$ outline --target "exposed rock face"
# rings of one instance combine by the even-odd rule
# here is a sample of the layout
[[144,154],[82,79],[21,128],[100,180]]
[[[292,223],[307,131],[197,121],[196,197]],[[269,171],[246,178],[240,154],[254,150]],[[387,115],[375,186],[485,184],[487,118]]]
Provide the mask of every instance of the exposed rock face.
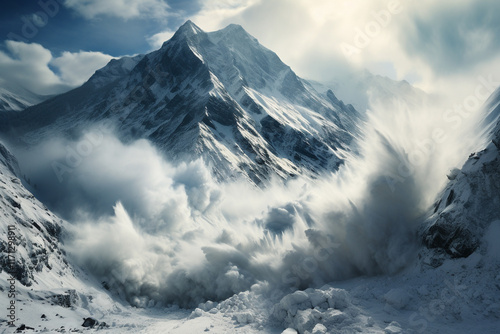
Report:
[[24,187],[19,177],[19,168],[16,160],[2,144],[0,144],[0,232],[7,237],[0,240],[0,272],[5,271],[24,285],[29,286],[35,281],[34,273],[44,270],[55,270],[62,275],[68,270],[64,254],[60,247],[61,235],[65,222],[54,215]]
[[[500,219],[500,121],[492,131],[492,140],[488,146],[480,152],[471,154],[461,170],[453,170],[448,177],[450,182],[444,191],[439,201],[435,204],[434,212],[425,222],[422,235],[424,243],[427,247],[444,250],[453,257],[466,257],[473,253],[479,246],[486,230],[492,222]],[[487,119],[492,120],[498,117],[500,99],[497,93],[493,95],[494,100],[490,104],[492,110]]]
[[98,325],[99,323],[98,321],[92,318],[88,317],[89,318],[85,318],[83,323],[82,326],[85,327],[92,328]]

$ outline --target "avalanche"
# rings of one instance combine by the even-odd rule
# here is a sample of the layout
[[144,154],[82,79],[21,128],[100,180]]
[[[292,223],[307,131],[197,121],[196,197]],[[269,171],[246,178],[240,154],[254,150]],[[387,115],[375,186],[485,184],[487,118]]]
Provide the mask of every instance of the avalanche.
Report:
[[[231,25],[219,32],[205,33],[189,21],[159,50],[147,55],[112,61],[81,87],[29,109],[1,125],[9,142],[21,166],[5,147],[0,145],[0,227],[6,236],[15,225],[16,326],[47,332],[83,332],[82,318],[108,333],[183,333],[187,332],[240,333],[426,333],[495,332],[499,326],[500,298],[498,285],[500,264],[495,239],[499,235],[498,198],[498,94],[494,94],[487,110],[455,130],[440,115],[445,108],[433,101],[370,100],[370,109],[361,113],[338,100],[330,89],[321,94],[239,26]],[[9,239],[2,241],[0,286],[9,287]],[[410,158],[422,144],[434,143],[419,160]],[[432,141],[435,127],[444,130],[448,141]],[[466,159],[469,152],[493,138],[492,144]],[[66,164],[65,174],[54,172],[54,163]],[[7,331],[8,319],[1,317],[0,329]],[[10,300],[1,299],[0,307],[7,310]],[[151,76],[151,67],[167,75]]]

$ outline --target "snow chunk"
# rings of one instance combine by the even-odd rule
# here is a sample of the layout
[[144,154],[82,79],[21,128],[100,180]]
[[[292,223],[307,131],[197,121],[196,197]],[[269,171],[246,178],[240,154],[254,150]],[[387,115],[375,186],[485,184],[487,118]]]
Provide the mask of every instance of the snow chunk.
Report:
[[384,295],[384,298],[386,302],[395,308],[399,310],[400,310],[406,307],[410,301],[410,296],[405,290],[400,288],[395,288],[397,289],[392,289]]
[[291,311],[294,316],[297,311],[297,309],[303,309],[308,308],[312,305],[309,300],[309,296],[303,291],[297,291],[293,293],[282,298],[281,302],[280,300],[280,305],[285,309]]
[[[358,317],[360,311],[352,304],[350,295],[345,290],[329,287],[324,287],[321,289],[308,289],[304,291],[297,291],[282,298],[280,302],[273,307],[272,314],[282,325],[296,329],[299,333],[325,333],[334,329],[339,330],[356,323],[362,322]],[[322,329],[328,329],[328,331],[323,332]]]
[[395,322],[391,322],[384,330],[385,333],[389,334],[393,334],[402,333],[401,325],[399,323]]
[[192,319],[197,318],[203,316],[204,312],[202,309],[198,308],[196,308],[191,314],[188,318],[188,319]]
[[322,324],[318,324],[313,328],[312,333],[313,334],[324,334],[328,332],[327,328],[323,325]]
[[328,303],[331,308],[340,309],[338,310],[343,310],[348,307],[351,303],[350,297],[347,291],[346,290],[338,289],[332,289],[330,293],[331,293],[331,297],[328,298]]
[[233,315],[233,320],[240,324],[248,324],[253,323],[255,319],[252,313],[250,312],[240,312],[242,313],[237,313]]
[[282,334],[297,334],[297,331],[295,329],[291,328],[288,328],[281,333]]

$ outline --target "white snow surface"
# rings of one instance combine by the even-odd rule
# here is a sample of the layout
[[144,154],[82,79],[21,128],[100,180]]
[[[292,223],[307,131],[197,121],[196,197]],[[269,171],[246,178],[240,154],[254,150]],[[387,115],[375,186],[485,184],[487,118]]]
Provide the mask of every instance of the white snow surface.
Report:
[[39,103],[50,97],[38,95],[26,89],[13,84],[9,84],[3,83],[3,86],[0,86],[0,112],[7,111],[21,111],[31,106]]

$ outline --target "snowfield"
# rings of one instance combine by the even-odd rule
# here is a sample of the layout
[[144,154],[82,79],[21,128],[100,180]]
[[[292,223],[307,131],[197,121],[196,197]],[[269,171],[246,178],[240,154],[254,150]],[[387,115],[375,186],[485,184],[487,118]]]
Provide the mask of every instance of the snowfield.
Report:
[[[31,288],[21,287],[16,301],[19,308],[17,326],[25,324],[39,332],[54,333],[59,332],[140,333],[310,333],[496,333],[500,324],[499,262],[498,249],[484,250],[484,255],[476,254],[466,259],[447,260],[438,268],[422,265],[416,265],[400,274],[390,277],[360,278],[326,285],[318,289],[300,290],[287,294],[258,291],[261,287],[254,287],[251,291],[243,292],[219,303],[206,302],[194,310],[182,310],[176,307],[138,309],[116,301],[91,280],[59,280],[61,288],[46,290],[35,285]],[[92,317],[107,326],[91,329],[82,327],[83,318]],[[57,293],[71,297],[69,305],[60,306],[53,296]],[[13,333],[14,329],[8,328],[3,321],[0,328],[2,333]],[[6,278],[2,272],[2,287]],[[2,298],[2,309],[6,304]],[[500,225],[495,228],[500,232]]]

